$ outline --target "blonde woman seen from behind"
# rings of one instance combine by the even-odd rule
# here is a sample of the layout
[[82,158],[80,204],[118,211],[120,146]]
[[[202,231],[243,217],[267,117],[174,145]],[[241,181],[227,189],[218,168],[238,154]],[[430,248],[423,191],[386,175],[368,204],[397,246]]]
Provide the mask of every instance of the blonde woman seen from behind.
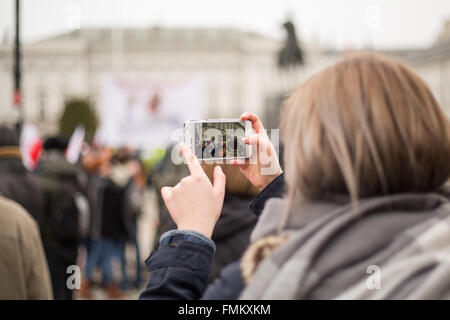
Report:
[[[450,217],[449,192],[445,185],[450,175],[450,125],[448,119],[423,81],[406,66],[390,58],[370,53],[354,53],[345,56],[343,60],[314,75],[299,87],[288,100],[282,114],[281,132],[284,145],[285,174],[281,169],[261,122],[256,115],[246,113],[240,118],[251,120],[256,133],[245,141],[257,149],[268,150],[275,170],[273,175],[262,175],[260,161],[235,164],[260,191],[253,201],[259,219],[251,238],[252,242],[241,261],[208,288],[205,283],[214,254],[214,244],[210,238],[219,215],[225,188],[225,177],[219,166],[215,169],[213,183],[208,179],[194,155],[185,147],[184,154],[192,174],[173,188],[163,188],[161,192],[169,212],[177,223],[178,231],[170,236],[161,236],[160,249],[147,261],[152,274],[141,298],[156,299],[170,297],[180,299],[216,298],[269,299],[440,299],[450,296],[448,277],[450,250]],[[176,263],[178,256],[188,254],[190,244],[202,252],[194,258]],[[172,278],[164,275],[170,264]],[[162,260],[168,264],[161,268]],[[285,186],[286,194],[280,193]]]

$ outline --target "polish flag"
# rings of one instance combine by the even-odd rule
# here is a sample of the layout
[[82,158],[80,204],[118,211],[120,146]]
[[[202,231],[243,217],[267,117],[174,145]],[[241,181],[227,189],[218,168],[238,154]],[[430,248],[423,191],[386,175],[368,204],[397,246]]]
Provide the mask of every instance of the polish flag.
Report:
[[21,133],[19,146],[22,156],[22,160],[24,165],[28,170],[32,171],[35,169],[40,157],[42,153],[43,145],[42,138],[38,130],[34,125],[30,123],[26,123],[23,127],[22,133]]

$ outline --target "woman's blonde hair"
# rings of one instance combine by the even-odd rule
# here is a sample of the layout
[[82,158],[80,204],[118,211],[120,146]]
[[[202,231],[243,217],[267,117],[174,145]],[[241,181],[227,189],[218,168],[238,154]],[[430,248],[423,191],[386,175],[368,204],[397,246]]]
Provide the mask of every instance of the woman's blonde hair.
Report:
[[[281,130],[285,147],[284,155],[288,196],[287,210],[279,226],[282,231],[291,207],[297,201],[319,200],[335,194],[347,196],[356,205],[359,198],[406,192],[427,192],[440,187],[450,177],[450,124],[429,89],[417,75],[401,63],[379,55],[368,53],[353,53],[338,63],[313,76],[299,87],[288,100],[282,115]],[[285,233],[266,236],[252,244],[243,256],[241,266],[245,282],[249,282],[259,263],[288,238]]]
[[360,198],[394,193],[430,191],[442,185],[450,176],[450,122],[440,108],[432,93],[421,79],[407,67],[396,61],[373,53],[353,53],[338,63],[313,76],[297,89],[289,99],[282,116],[282,138],[285,143],[285,162],[289,197],[302,197],[308,199],[316,199],[332,194],[348,195],[352,201]]

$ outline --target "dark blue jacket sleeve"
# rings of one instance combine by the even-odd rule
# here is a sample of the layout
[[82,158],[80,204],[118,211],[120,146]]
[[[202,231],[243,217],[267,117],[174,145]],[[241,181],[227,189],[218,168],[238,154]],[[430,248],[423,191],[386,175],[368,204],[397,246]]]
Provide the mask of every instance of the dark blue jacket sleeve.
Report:
[[183,299],[188,300],[201,298],[206,288],[213,258],[215,249],[214,243],[209,239],[193,232],[187,232],[172,230],[162,235],[159,248],[153,252],[145,262],[150,273],[149,279],[146,287],[139,297],[141,299]]
[[207,288],[202,298],[208,300],[237,300],[241,293],[244,288],[244,283],[241,272],[240,267],[240,261],[236,261],[231,263],[222,269],[220,276],[213,281]]
[[284,173],[283,173],[276,178],[257,195],[255,197],[250,203],[249,208],[259,217],[263,210],[266,203],[268,199],[273,198],[278,198],[283,197],[285,180]]

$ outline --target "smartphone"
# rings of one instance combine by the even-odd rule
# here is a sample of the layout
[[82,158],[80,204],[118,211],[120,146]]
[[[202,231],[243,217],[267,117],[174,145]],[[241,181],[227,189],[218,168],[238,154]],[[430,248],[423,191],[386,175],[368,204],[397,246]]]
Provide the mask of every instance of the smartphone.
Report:
[[189,120],[184,123],[184,142],[190,146],[197,158],[201,161],[209,161],[239,159],[245,159],[251,157],[251,146],[247,145],[242,142],[242,138],[253,134],[251,121],[242,121],[239,119],[208,119],[206,120]]

